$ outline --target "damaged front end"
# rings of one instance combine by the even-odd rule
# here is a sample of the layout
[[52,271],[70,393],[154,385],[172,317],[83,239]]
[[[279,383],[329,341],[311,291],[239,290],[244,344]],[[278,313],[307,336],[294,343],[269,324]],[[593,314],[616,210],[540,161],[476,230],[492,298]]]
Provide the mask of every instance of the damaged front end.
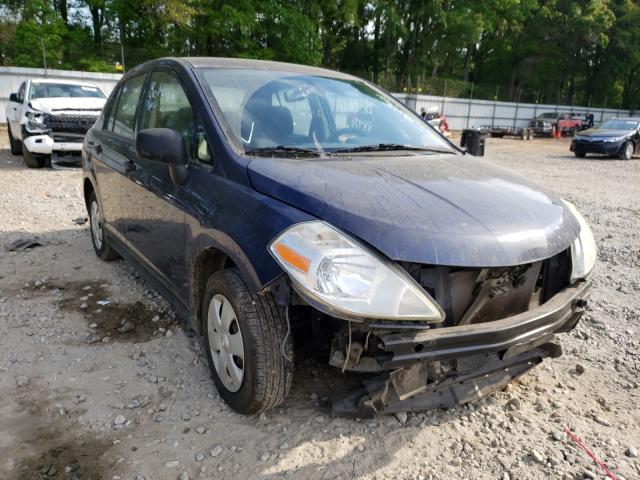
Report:
[[[478,400],[501,388],[547,358],[561,356],[561,346],[554,342],[556,334],[572,330],[581,318],[588,297],[589,281],[584,279],[571,284],[571,251],[567,250],[547,260],[510,268],[471,269],[426,266],[411,264],[400,264],[444,310],[445,316],[443,322],[397,321],[370,319],[362,321],[346,321],[313,309],[314,324],[324,326],[323,336],[330,341],[329,363],[340,370],[364,373],[361,388],[330,401],[330,406],[337,414],[369,417],[376,414],[444,408]],[[310,305],[294,286],[295,304]]]
[[[378,373],[363,382],[363,388],[345,398],[332,400],[332,407],[337,413],[370,416],[376,413],[444,408],[481,399],[524,373],[547,357],[555,358],[561,355],[561,348],[554,340],[555,334],[572,330],[581,318],[586,302],[589,282],[583,281],[564,288],[542,303],[537,302],[522,312],[499,319],[425,329],[415,325],[402,325],[403,329],[375,323],[358,325],[349,332],[343,328],[335,334],[330,359],[332,365],[346,370]],[[539,285],[529,293],[540,295]],[[500,298],[500,291],[486,303]],[[482,292],[482,282],[477,288]],[[526,291],[524,283],[521,288]]]
[[377,413],[445,408],[479,399],[502,387],[546,358],[561,356],[561,347],[554,342],[555,334],[572,330],[582,316],[588,293],[588,275],[595,261],[595,243],[588,227],[579,217],[581,233],[571,246],[549,258],[515,266],[483,268],[450,267],[388,261],[370,252],[364,245],[321,222],[310,222],[284,232],[270,245],[270,251],[288,273],[275,288],[280,305],[306,308],[311,311],[313,330],[330,345],[329,363],[343,371],[363,373],[362,388],[330,401],[334,412],[367,417]]

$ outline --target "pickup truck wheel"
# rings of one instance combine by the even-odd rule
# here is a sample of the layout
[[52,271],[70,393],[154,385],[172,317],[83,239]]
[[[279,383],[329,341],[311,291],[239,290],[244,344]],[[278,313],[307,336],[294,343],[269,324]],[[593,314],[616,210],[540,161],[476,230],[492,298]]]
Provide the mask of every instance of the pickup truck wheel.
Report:
[[22,150],[24,161],[27,167],[32,169],[36,169],[44,167],[45,162],[45,158],[36,155],[31,152],[26,148],[23,148]]
[[631,142],[626,142],[622,147],[618,155],[618,158],[624,160],[629,160],[633,157],[634,149],[634,144]]
[[18,140],[13,137],[8,121],[7,120],[8,138],[9,136],[10,150],[12,155],[21,155],[22,153],[22,143]]
[[270,294],[252,294],[242,279],[237,269],[232,268],[215,272],[208,280],[202,306],[202,321],[205,349],[215,384],[223,399],[238,413],[251,414],[274,408],[284,401],[289,392],[293,376],[293,343],[288,331],[286,318]]
[[89,214],[91,238],[94,250],[97,256],[104,261],[112,261],[120,258],[116,251],[109,245],[104,234],[103,221],[98,201],[94,192],[91,192],[89,199]]

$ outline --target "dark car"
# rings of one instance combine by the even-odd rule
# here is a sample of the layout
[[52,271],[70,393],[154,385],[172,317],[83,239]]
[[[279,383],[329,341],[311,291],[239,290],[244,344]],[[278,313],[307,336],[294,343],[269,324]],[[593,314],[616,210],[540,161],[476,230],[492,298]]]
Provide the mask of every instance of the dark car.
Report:
[[96,125],[89,132],[84,145],[84,191],[95,252],[106,261],[125,256],[168,298],[202,339],[216,386],[225,400],[237,411],[251,413],[274,407],[284,400],[292,383],[295,347],[315,343],[325,348],[328,362],[342,371],[363,372],[363,389],[331,399],[334,410],[369,415],[376,412],[432,408],[470,401],[500,387],[548,357],[561,354],[553,335],[571,330],[580,318],[596,253],[594,239],[584,219],[571,204],[517,176],[464,154],[408,108],[370,83],[342,73],[291,64],[233,59],[188,58],[155,60],[130,70],[117,85]]
[[630,160],[638,149],[640,142],[640,118],[628,117],[613,118],[606,121],[597,128],[589,129],[581,132],[575,135],[570,147],[570,151],[574,152],[576,157],[583,158],[589,153],[617,157],[621,159]]

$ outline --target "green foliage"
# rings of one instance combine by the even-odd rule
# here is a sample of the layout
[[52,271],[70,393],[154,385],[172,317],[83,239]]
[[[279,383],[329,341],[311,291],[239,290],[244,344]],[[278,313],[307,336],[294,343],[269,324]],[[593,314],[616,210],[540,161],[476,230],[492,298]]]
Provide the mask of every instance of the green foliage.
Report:
[[123,54],[126,68],[159,56],[225,56],[268,59],[330,67],[362,76],[391,90],[441,94],[446,90],[450,96],[470,96],[480,98],[548,102],[558,101],[637,108],[640,87],[640,0],[184,0],[0,0],[0,64],[41,67],[43,44],[48,67],[114,72]]

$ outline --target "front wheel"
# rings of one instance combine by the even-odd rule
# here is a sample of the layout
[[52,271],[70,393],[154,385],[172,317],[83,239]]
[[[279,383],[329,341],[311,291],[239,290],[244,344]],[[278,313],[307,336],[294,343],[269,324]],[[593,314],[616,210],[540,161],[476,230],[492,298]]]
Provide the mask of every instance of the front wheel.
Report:
[[45,163],[45,158],[31,152],[23,146],[22,150],[24,161],[27,167],[31,169],[38,169],[43,167]]
[[202,306],[202,320],[205,348],[214,381],[221,396],[238,413],[251,414],[274,408],[284,401],[289,392],[293,376],[293,345],[285,316],[270,294],[259,295],[251,293],[237,270],[232,268],[216,272],[208,279]]
[[586,157],[586,153],[584,152],[575,151],[574,153],[577,158],[584,158]]
[[8,134],[10,146],[10,150],[12,155],[21,155],[22,153],[22,143],[18,140],[13,137],[9,123],[7,121],[8,130]]
[[621,149],[618,155],[618,158],[624,160],[631,160],[632,157],[634,152],[634,146],[632,142],[626,142]]

